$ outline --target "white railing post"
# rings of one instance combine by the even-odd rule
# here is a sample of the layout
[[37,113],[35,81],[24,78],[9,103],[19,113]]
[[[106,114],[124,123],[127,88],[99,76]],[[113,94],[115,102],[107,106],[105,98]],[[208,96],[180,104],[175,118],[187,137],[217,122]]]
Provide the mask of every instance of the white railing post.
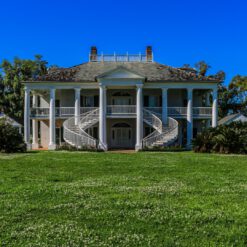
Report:
[[[32,139],[33,137],[32,144],[32,148],[35,149],[39,148],[38,139],[38,120],[34,119],[32,121]],[[33,107],[36,108],[38,103],[37,101],[38,99],[37,95],[34,92],[33,94]]]
[[214,89],[213,90],[213,98],[212,113],[212,127],[216,127],[217,126],[218,110],[217,101],[218,95],[217,88],[216,88]]
[[80,93],[81,89],[79,88],[75,88],[75,113],[74,111],[75,117],[75,125],[78,125],[80,116]]
[[142,145],[143,131],[143,104],[142,100],[143,96],[142,93],[142,89],[143,85],[137,85],[136,103],[136,142],[135,149],[138,150],[142,149]]
[[50,138],[49,145],[49,150],[54,150],[56,149],[55,130],[55,90],[56,89],[52,88],[50,90],[50,104],[49,121]]
[[191,143],[193,136],[193,110],[192,106],[193,102],[193,89],[189,88],[187,90],[187,147],[191,148]]
[[167,122],[168,118],[167,105],[168,98],[167,100],[168,94],[168,89],[166,88],[162,88],[162,121],[164,125],[167,125],[168,121]]
[[25,94],[24,111],[24,140],[27,146],[28,151],[29,150],[31,149],[30,140],[30,89],[26,87],[25,88]]
[[104,150],[107,150],[106,135],[106,88],[104,85],[100,85],[99,88],[100,93],[99,106],[99,147]]

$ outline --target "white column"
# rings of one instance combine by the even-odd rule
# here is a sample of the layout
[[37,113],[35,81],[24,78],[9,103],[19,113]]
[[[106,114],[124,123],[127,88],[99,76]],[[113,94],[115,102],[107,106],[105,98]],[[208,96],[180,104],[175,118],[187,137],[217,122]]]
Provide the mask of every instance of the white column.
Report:
[[212,127],[216,127],[217,126],[218,116],[218,106],[217,102],[218,94],[217,89],[216,87],[213,91],[213,97],[212,112]]
[[28,151],[29,150],[31,149],[30,140],[30,89],[26,87],[25,90],[24,108],[24,140],[27,146]]
[[138,150],[142,149],[143,130],[143,102],[142,85],[137,85],[136,103],[136,142],[135,149]]
[[187,89],[187,147],[191,147],[191,143],[193,136],[193,89]]
[[53,150],[56,149],[55,130],[55,89],[53,88],[51,89],[50,90],[50,106],[49,119],[50,123],[49,128],[50,135],[49,150]]
[[[206,93],[206,101],[205,104],[206,102],[206,107],[210,107],[210,93],[208,90]],[[211,119],[207,119],[206,122],[206,128],[210,128],[211,126]]]
[[99,90],[99,127],[99,148],[105,150],[107,150],[106,131],[106,102],[106,87],[102,85],[100,85]]
[[75,88],[75,125],[78,125],[79,124],[80,114],[80,93],[81,89],[79,88]]
[[168,89],[166,88],[162,88],[162,121],[164,125],[167,125],[168,121],[168,111],[167,107],[169,106],[167,106],[168,98],[167,100],[168,94]]
[[109,149],[108,148],[107,141],[107,124],[106,119],[107,121],[106,117],[107,111],[107,89],[105,86],[103,97],[104,95],[104,105],[103,103],[104,111],[103,109],[104,115],[104,138],[105,150]]
[[[32,121],[32,135],[33,133],[32,140],[32,148],[35,149],[39,148],[38,139],[38,120],[34,119]],[[33,107],[37,107],[38,102],[38,98],[37,95],[33,94],[32,101],[33,99]]]

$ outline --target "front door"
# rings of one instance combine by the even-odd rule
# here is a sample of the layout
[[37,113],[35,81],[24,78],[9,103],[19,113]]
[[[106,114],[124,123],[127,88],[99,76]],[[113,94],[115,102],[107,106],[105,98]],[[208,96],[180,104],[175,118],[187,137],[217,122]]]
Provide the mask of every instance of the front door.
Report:
[[117,126],[114,126],[111,131],[111,146],[114,148],[131,148],[132,146],[132,130],[130,126],[126,124],[117,124]]

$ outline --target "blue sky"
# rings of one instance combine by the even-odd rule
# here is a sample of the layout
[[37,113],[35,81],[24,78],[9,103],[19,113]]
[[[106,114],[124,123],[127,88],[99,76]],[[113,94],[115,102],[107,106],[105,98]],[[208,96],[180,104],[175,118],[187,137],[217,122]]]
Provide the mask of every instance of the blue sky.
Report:
[[182,66],[184,63],[194,65],[197,61],[204,60],[212,66],[211,73],[223,70],[227,73],[227,83],[235,74],[247,75],[247,20],[246,15],[247,1],[234,0],[209,0],[205,1],[187,0],[162,0],[154,1],[125,0],[121,1],[77,0],[52,0],[26,1],[8,0],[10,1],[1,1],[0,20],[1,25],[0,34],[0,59],[11,59],[15,56],[23,58],[32,58],[34,54],[42,54],[50,65],[58,65],[64,67],[76,65],[88,60],[88,53],[91,45],[96,45],[99,52],[110,53],[116,52],[120,53],[124,52],[135,53],[144,52],[146,45],[153,45],[155,61],[174,66]]

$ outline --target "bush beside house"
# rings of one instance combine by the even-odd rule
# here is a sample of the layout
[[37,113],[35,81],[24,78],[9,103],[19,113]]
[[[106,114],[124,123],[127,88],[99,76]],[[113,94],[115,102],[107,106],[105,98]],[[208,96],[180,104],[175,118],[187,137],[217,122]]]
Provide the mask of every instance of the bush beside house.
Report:
[[209,152],[223,153],[227,154],[230,153],[243,154],[247,154],[247,123],[239,122],[233,122],[228,125],[221,125],[215,128],[210,128],[206,130],[197,136],[193,141],[193,150],[196,152],[206,152],[211,153]]
[[24,143],[23,136],[20,134],[18,129],[14,127],[4,119],[0,119],[0,152],[12,153],[15,152],[25,152],[26,150],[26,144]]

